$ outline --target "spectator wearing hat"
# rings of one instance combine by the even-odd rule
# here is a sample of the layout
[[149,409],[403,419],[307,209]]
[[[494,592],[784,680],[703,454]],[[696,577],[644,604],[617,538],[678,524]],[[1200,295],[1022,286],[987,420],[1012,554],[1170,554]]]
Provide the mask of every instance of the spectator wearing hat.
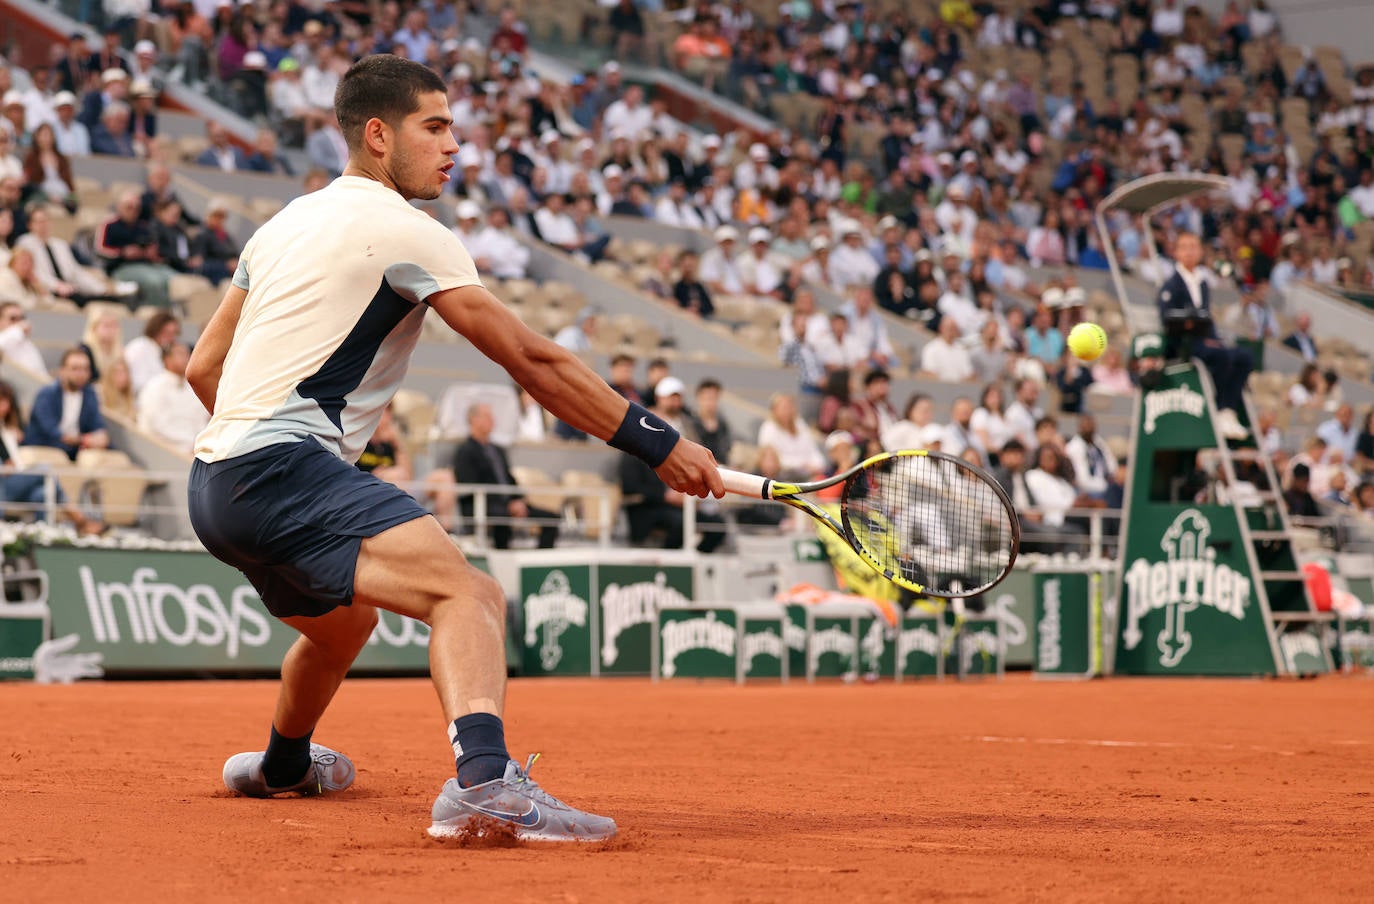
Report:
[[602,128],[604,132],[614,135],[624,135],[637,142],[650,135],[653,127],[653,111],[644,101],[643,88],[636,84],[626,87],[623,97],[609,104],[602,115]]
[[28,147],[29,137],[27,106],[23,93],[17,89],[4,90],[0,98],[0,128],[10,139],[8,147],[11,153],[24,150]]
[[284,140],[290,147],[301,147],[304,142],[306,119],[313,111],[302,80],[300,64],[295,58],[288,56],[278,62],[275,75],[268,80],[268,95],[272,118],[278,122]]
[[80,111],[77,117],[89,130],[93,130],[99,124],[105,107],[111,102],[125,102],[128,98],[128,74],[123,68],[107,68],[101,72],[99,88],[87,91],[82,97]]
[[474,258],[484,260],[488,273],[501,279],[526,279],[531,251],[514,236],[506,209],[494,206],[488,213],[486,226],[478,231],[468,247]]
[[251,120],[265,118],[270,108],[268,92],[269,88],[268,61],[266,55],[259,50],[253,49],[244,54],[241,67],[226,81],[225,90],[228,106],[240,115]]
[[831,252],[827,271],[832,285],[837,291],[844,292],[855,286],[871,287],[881,268],[864,245],[862,229],[858,221],[846,218],[837,229],[841,241]]
[[135,60],[130,72],[131,82],[143,81],[150,85],[155,95],[160,95],[165,88],[166,75],[158,65],[158,50],[156,44],[150,40],[144,39],[135,43],[133,50]]
[[690,250],[684,250],[679,254],[676,262],[679,274],[671,289],[672,296],[680,307],[705,319],[710,319],[714,313],[714,306],[709,288],[699,278],[699,262],[696,254]]
[[88,156],[91,152],[90,134],[86,126],[76,117],[76,97],[71,91],[61,91],[52,98],[55,117],[51,123],[55,137],[57,149],[68,157]]
[[743,293],[759,296],[780,297],[784,275],[784,270],[773,257],[770,247],[772,236],[767,227],[757,226],[750,229],[747,236],[749,247],[736,258]]
[[147,156],[149,145],[158,136],[158,121],[156,107],[157,91],[148,80],[138,78],[131,83],[129,92],[131,112],[130,119],[130,131],[132,139],[141,156]]
[[701,279],[713,294],[735,295],[744,291],[744,284],[738,267],[736,249],[738,245],[739,233],[733,226],[724,225],[717,228],[712,235],[717,244],[702,255],[700,270]]

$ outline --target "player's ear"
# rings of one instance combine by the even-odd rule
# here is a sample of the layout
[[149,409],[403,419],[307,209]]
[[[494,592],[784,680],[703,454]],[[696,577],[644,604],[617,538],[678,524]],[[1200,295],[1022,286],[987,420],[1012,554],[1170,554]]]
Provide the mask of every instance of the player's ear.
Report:
[[385,154],[392,141],[392,133],[390,128],[381,118],[373,117],[366,122],[363,128],[363,142],[365,149],[374,155],[381,156]]

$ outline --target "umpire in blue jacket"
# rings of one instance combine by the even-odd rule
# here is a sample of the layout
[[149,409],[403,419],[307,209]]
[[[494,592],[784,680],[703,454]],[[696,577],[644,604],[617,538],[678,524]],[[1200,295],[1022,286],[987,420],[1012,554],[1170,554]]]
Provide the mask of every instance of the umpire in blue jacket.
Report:
[[1202,256],[1202,244],[1198,234],[1182,231],[1175,240],[1174,251],[1175,272],[1159,290],[1157,302],[1165,336],[1167,358],[1179,357],[1185,342],[1191,341],[1191,354],[1207,367],[1214,383],[1221,431],[1228,439],[1241,439],[1247,435],[1236,414],[1242,407],[1242,393],[1253,367],[1253,358],[1247,349],[1222,344],[1213,320],[1207,276],[1199,267]]

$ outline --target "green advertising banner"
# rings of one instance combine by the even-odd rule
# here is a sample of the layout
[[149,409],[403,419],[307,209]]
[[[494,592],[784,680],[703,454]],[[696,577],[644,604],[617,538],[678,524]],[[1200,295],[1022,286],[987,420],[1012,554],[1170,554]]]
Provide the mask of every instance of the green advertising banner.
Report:
[[736,679],[738,672],[739,638],[737,612],[731,607],[686,608],[678,607],[663,607],[658,610],[658,670],[660,677],[667,679],[678,677]]
[[1097,639],[1094,635],[1096,575],[1088,572],[1046,572],[1034,574],[1036,589],[1034,623],[1036,631],[1034,672],[1040,676],[1075,677],[1090,677],[1096,673],[1096,649]]
[[757,678],[786,680],[788,675],[789,652],[784,638],[789,621],[781,611],[773,615],[753,615],[742,612],[743,630],[742,646],[743,674],[745,678]]
[[520,595],[522,610],[522,675],[591,675],[594,657],[595,635],[593,620],[595,614],[591,602],[591,565],[554,567],[542,566],[520,568]]
[[661,607],[692,605],[694,593],[694,570],[688,566],[626,565],[605,564],[595,566],[599,615],[597,645],[599,649],[599,674],[651,674],[651,648],[656,611]]
[[895,645],[894,674],[897,681],[907,678],[934,676],[942,676],[943,655],[942,651],[943,637],[941,628],[942,620],[937,614],[911,610],[904,614]]
[[29,602],[15,605],[0,605],[0,680],[30,680],[34,678],[34,654],[42,643],[49,639],[49,612]]
[[812,613],[807,641],[807,679],[855,676],[858,670],[859,638],[857,633],[856,616],[818,616]]
[[[80,639],[70,654],[99,653],[105,673],[175,671],[219,672],[278,671],[284,653],[298,635],[267,613],[254,589],[240,573],[205,553],[39,546],[34,552],[37,567],[48,574],[52,637],[76,634]],[[428,671],[428,626],[413,620],[383,612],[378,626],[357,660],[353,671]]]
[[807,604],[789,603],[784,606],[786,619],[783,627],[788,659],[788,675],[793,676],[804,676],[808,675],[807,662],[807,639],[808,635]]
[[896,632],[884,617],[875,615],[861,617],[858,622],[859,650],[859,671],[866,676],[880,676],[892,674],[895,668],[896,654],[895,642]]
[[942,615],[945,626],[945,643],[946,659],[944,673],[961,677],[987,675],[1002,675],[1005,664],[1002,653],[1002,642],[999,637],[999,619],[992,613],[958,615],[951,609],[945,609]]

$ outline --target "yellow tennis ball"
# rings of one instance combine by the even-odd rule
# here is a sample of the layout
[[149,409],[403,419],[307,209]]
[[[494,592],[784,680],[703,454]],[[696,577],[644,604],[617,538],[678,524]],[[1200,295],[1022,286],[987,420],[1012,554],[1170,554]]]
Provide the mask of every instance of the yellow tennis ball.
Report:
[[1068,347],[1073,355],[1081,361],[1086,362],[1093,362],[1102,355],[1107,346],[1108,340],[1107,335],[1101,326],[1094,323],[1086,322],[1076,325],[1071,331],[1067,340]]

